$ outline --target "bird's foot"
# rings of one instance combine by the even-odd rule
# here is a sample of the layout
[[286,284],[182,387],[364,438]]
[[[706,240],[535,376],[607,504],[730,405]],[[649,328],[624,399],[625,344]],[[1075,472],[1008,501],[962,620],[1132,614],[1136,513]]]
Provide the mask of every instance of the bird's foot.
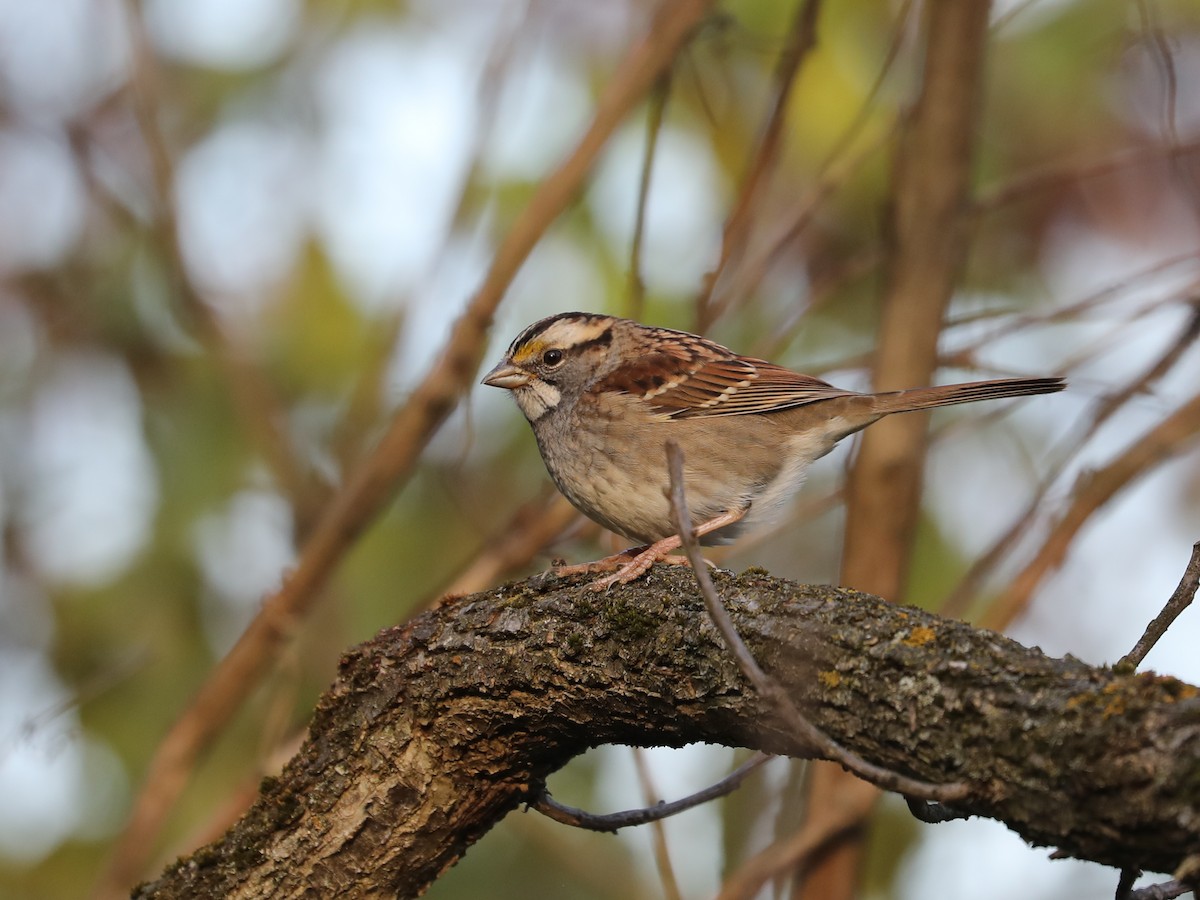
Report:
[[674,556],[670,553],[681,545],[678,536],[671,536],[648,546],[636,548],[608,559],[616,560],[623,556],[624,562],[613,566],[616,570],[591,582],[588,586],[590,590],[598,592],[603,591],[615,584],[627,584],[642,576],[656,563],[661,561],[673,565],[690,565],[688,558],[681,556]]

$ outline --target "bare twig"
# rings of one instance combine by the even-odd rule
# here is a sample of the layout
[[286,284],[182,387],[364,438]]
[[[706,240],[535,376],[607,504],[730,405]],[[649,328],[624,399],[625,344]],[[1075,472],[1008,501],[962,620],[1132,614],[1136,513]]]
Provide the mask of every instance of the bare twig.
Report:
[[[1089,315],[1093,315],[1104,306],[1124,299],[1123,294],[1143,279],[1149,279],[1176,267],[1196,267],[1198,257],[1193,249],[1163,258],[1134,271],[1124,273],[1113,281],[1073,302],[1014,316],[1008,309],[991,309],[952,318],[946,324],[946,328],[955,328],[1004,315],[1005,321],[974,344],[958,352],[972,354],[1001,338],[1033,326],[1077,321]],[[1143,303],[1135,315],[1143,315],[1169,303],[1179,302],[1181,294],[1177,293],[1148,304]]]
[[869,763],[831,738],[807,719],[796,707],[775,681],[763,671],[741,638],[718,595],[700,551],[686,502],[683,474],[683,453],[678,444],[668,439],[666,446],[671,488],[670,497],[673,521],[685,552],[692,566],[700,592],[704,598],[709,614],[742,672],[761,696],[772,702],[793,732],[825,758],[836,761],[852,772],[882,788],[920,799],[938,802],[951,802],[965,799],[969,794],[968,785],[959,782],[937,785],[917,780]]
[[1200,585],[1200,541],[1193,545],[1191,557],[1180,582],[1162,610],[1151,622],[1132,650],[1116,664],[1116,671],[1135,670],[1158,641],[1166,632],[1174,621],[1192,602]]
[[161,827],[187,781],[201,752],[211,744],[275,657],[277,650],[308,610],[333,569],[356,538],[411,473],[418,455],[467,389],[477,369],[494,313],[508,286],[547,227],[571,201],[609,137],[640,98],[655,84],[711,8],[711,0],[683,0],[663,6],[644,38],[632,48],[601,97],[592,123],[568,158],[544,180],[499,247],[483,284],[456,323],[442,353],[395,417],[372,454],[352,476],[316,524],[293,573],[278,592],[272,595],[156,750],[130,816],[95,895],[112,899],[123,895],[144,870]]
[[775,757],[758,752],[722,780],[700,791],[679,800],[668,803],[659,803],[652,807],[609,814],[594,814],[558,803],[545,790],[530,803],[530,807],[558,822],[589,830],[615,833],[618,829],[658,821],[732,793],[751,773]]

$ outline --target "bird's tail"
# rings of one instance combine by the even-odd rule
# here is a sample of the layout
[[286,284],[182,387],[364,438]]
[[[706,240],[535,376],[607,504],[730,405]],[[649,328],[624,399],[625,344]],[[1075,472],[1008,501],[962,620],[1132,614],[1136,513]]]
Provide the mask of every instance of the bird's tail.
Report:
[[987,400],[1052,393],[1063,390],[1067,384],[1064,379],[1056,377],[1041,377],[1037,378],[1012,378],[927,387],[875,394],[876,410],[882,415]]

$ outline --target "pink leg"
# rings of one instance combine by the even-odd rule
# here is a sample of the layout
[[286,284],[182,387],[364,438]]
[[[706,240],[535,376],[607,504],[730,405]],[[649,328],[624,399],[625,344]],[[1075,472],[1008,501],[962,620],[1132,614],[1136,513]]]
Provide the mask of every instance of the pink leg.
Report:
[[641,553],[649,549],[650,545],[643,545],[636,547],[630,548],[615,554],[590,562],[572,565],[554,566],[552,570],[555,576],[562,577],[609,572],[616,570],[627,564]]
[[[615,583],[627,584],[644,574],[656,562],[669,559],[673,565],[677,561],[686,563],[686,558],[668,556],[670,552],[679,548],[682,543],[678,535],[673,535],[658,541],[646,548],[635,548],[625,554],[636,552],[634,556],[626,562],[614,573],[597,579],[588,586],[592,591],[603,591]],[[723,513],[697,526],[695,530],[697,538],[739,521],[747,514],[749,506],[737,510]],[[623,555],[619,554],[600,561],[605,563]]]

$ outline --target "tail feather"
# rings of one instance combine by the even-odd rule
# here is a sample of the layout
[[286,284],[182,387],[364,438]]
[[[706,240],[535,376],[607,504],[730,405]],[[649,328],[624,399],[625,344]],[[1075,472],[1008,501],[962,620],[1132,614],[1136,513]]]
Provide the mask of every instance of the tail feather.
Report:
[[881,414],[897,413],[986,400],[1054,393],[1063,390],[1066,385],[1065,379],[1055,377],[1013,378],[918,388],[875,394],[876,410]]

